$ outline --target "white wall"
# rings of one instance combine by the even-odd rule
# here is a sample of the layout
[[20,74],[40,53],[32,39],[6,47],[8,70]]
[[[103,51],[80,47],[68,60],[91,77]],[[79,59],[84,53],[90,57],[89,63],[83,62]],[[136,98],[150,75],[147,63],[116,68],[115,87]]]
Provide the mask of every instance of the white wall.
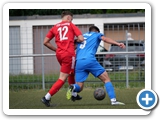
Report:
[[[41,19],[43,20],[13,20],[9,21],[9,25],[12,26],[20,26],[21,42],[21,54],[23,55],[27,54],[29,55],[33,54],[33,33],[32,26],[45,25],[53,25],[61,21],[61,19],[45,19],[47,20]],[[122,17],[124,18],[119,17],[115,17],[113,18],[75,18],[73,21],[74,24],[93,24],[100,28],[99,29],[103,34],[104,30],[104,24],[110,23],[114,24],[115,23],[126,23],[145,22],[145,17]],[[33,57],[23,57],[21,60],[21,73],[28,73],[32,74],[34,72],[33,61]],[[104,44],[102,41],[101,43],[102,47]]]

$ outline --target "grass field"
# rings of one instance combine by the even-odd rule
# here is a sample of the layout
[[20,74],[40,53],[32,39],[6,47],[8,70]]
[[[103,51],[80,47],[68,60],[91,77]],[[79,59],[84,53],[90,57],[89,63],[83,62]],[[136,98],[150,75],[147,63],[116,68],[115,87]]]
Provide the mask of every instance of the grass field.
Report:
[[[28,89],[42,89],[42,75],[38,75],[32,74],[34,75],[26,74],[21,74],[19,75],[9,75],[9,86],[10,90]],[[145,75],[144,71],[130,71],[129,73],[128,84],[130,88],[141,87],[142,89],[145,85]],[[126,88],[126,72],[124,71],[120,72],[110,72],[108,73],[110,78],[112,82],[116,89],[117,88]],[[102,82],[97,78],[96,79],[93,75],[89,74],[89,76],[86,81],[85,84],[87,87],[93,87],[91,88],[100,87],[104,86]],[[60,74],[45,74],[44,78],[45,82],[45,88],[48,89],[49,89],[54,82],[58,79],[59,75]],[[64,87],[67,88],[68,86],[68,84],[65,84]]]
[[[42,80],[42,75],[40,74],[41,75],[31,74],[21,74],[19,75],[9,75],[9,81],[10,83],[15,82],[13,83],[26,82],[41,82]],[[145,72],[143,71],[129,71],[129,80],[145,80]],[[110,79],[114,81],[115,80],[126,80],[126,71],[122,71],[120,72],[108,72]],[[45,77],[45,82],[49,82],[55,80],[57,80],[59,76],[59,73],[55,74],[57,73],[53,74],[53,73],[51,74],[45,74],[44,79]],[[93,75],[89,74],[88,81],[93,80],[95,80],[95,77]],[[98,79],[97,77],[96,79]]]
[[108,95],[106,95],[106,97],[104,100],[100,101],[95,100],[93,96],[93,90],[94,92],[95,88],[84,88],[84,90],[80,93],[78,94],[81,95],[83,97],[82,100],[73,102],[69,100],[66,99],[66,93],[67,89],[66,88],[62,88],[59,92],[52,97],[51,102],[51,107],[47,107],[43,104],[41,103],[41,99],[47,92],[47,91],[35,89],[21,90],[16,91],[10,90],[9,93],[9,109],[139,109],[141,108],[137,105],[136,98],[137,94],[142,88],[117,88],[115,89],[116,95],[118,100],[123,102],[127,105],[123,106],[112,106],[110,105],[110,101],[108,97]]

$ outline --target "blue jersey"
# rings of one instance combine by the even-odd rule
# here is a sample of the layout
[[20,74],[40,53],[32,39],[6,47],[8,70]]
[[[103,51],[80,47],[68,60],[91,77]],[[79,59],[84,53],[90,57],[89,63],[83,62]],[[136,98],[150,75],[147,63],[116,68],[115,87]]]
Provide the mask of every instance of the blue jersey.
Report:
[[77,43],[76,58],[76,60],[81,59],[89,58],[93,58],[96,59],[95,56],[95,55],[97,51],[97,49],[101,41],[101,37],[104,35],[102,33],[92,32],[88,32],[84,34],[83,33],[84,40],[85,38],[84,42],[80,43]]

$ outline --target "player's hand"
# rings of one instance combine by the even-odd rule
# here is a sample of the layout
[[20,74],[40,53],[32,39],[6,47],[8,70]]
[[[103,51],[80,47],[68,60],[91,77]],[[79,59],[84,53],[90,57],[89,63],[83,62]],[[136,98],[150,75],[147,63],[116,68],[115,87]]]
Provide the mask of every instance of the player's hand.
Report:
[[125,45],[123,43],[119,43],[119,45],[118,46],[123,49],[125,48]]

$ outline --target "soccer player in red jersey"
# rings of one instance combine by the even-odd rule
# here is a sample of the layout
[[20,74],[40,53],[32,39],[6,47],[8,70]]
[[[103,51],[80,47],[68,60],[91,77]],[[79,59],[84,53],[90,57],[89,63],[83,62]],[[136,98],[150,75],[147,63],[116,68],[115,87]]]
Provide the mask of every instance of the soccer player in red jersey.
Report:
[[[61,15],[62,21],[54,25],[49,31],[44,39],[44,45],[50,49],[56,52],[56,55],[57,59],[61,66],[59,78],[52,86],[49,91],[41,100],[48,108],[50,105],[50,100],[53,95],[56,94],[63,85],[67,79],[68,77],[68,83],[70,84],[74,84],[75,82],[74,76],[75,58],[75,50],[74,41],[75,35],[78,39],[78,42],[83,42],[84,40],[84,39],[81,32],[78,27],[77,27],[72,23],[73,15],[71,12],[67,11],[63,11]],[[73,102],[76,98],[76,100],[80,100],[82,98],[76,93],[74,93],[72,98]],[[53,46],[49,41],[53,39],[51,38],[55,38],[55,43],[56,41],[57,48]]]

